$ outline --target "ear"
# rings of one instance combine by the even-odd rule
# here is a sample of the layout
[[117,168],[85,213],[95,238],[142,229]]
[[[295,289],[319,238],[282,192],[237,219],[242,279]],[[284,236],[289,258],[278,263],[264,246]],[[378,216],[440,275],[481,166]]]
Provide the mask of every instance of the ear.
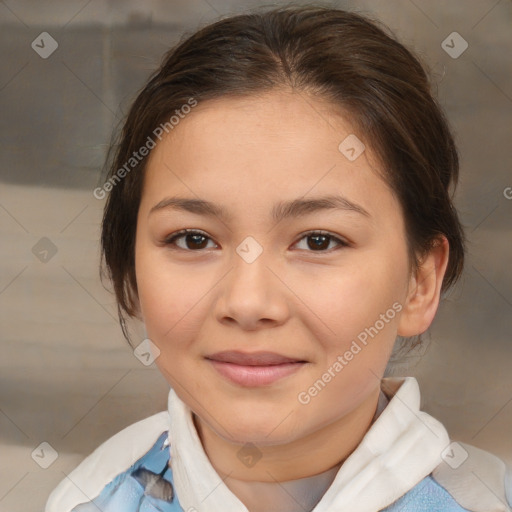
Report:
[[449,243],[445,236],[440,236],[432,248],[422,259],[419,265],[419,269],[410,278],[407,297],[401,314],[398,326],[398,336],[408,337],[420,334],[426,331],[434,319],[439,303],[443,278],[447,268],[449,252]]

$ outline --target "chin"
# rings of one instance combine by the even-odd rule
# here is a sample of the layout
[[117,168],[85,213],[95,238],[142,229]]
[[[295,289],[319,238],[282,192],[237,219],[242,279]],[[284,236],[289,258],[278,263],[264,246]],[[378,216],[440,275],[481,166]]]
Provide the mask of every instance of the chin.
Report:
[[252,443],[258,446],[268,446],[288,443],[304,434],[305,422],[294,419],[294,415],[289,413],[283,414],[283,410],[281,407],[279,414],[260,411],[253,408],[251,412],[246,412],[243,414],[236,410],[230,409],[222,412],[223,421],[219,422],[221,426],[217,424],[212,426],[215,432],[226,441],[239,444]]

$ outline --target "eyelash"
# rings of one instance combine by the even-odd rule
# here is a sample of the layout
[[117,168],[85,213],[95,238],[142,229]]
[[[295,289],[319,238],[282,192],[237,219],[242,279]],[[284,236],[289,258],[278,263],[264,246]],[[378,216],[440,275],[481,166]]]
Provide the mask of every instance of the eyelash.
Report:
[[[173,250],[181,250],[187,252],[201,252],[206,249],[199,249],[195,250],[191,249],[185,249],[175,246],[175,241],[187,235],[191,235],[195,234],[203,236],[205,238],[212,240],[207,234],[199,230],[187,229],[183,229],[165,238],[163,242],[165,246],[173,246],[174,244]],[[318,235],[327,237],[331,240],[336,241],[340,247],[350,247],[349,243],[328,232],[320,230],[313,230],[302,234],[298,241],[308,237]],[[308,252],[331,253],[332,249],[328,250],[320,250],[316,251],[312,250],[306,251]]]

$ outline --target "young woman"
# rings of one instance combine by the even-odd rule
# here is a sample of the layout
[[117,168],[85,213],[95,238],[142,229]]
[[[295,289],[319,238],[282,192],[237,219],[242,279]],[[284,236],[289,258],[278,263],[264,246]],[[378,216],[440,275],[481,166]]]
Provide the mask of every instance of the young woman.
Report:
[[425,70],[413,55],[377,24],[356,14],[321,6],[289,7],[231,17],[202,28],[172,49],[138,96],[129,112],[106,184],[94,194],[110,192],[103,219],[102,250],[116,294],[124,333],[126,315],[143,321],[157,366],[170,383],[168,409],[126,428],[96,449],[51,493],[46,512],[129,511],[351,512],[444,510],[485,512],[510,510],[511,486],[507,490],[505,465],[492,454],[452,441],[441,423],[421,410],[418,383],[413,377],[382,378],[397,337],[414,338],[429,329],[443,292],[456,282],[463,269],[464,235],[451,199],[458,176],[458,154],[442,111],[432,96]]

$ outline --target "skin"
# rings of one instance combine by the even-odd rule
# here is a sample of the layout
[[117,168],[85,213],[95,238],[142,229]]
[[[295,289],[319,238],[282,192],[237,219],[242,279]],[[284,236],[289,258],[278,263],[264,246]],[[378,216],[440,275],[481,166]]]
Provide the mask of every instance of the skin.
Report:
[[[206,453],[217,472],[239,481],[286,481],[322,473],[344,460],[357,446],[371,424],[375,412],[382,378],[397,334],[407,336],[423,333],[434,319],[448,257],[448,244],[445,238],[423,259],[418,273],[410,274],[402,210],[396,198],[376,171],[381,169],[367,142],[363,155],[350,162],[337,148],[350,133],[364,141],[364,134],[358,134],[348,119],[317,98],[287,90],[276,90],[259,96],[217,99],[197,105],[150,153],[136,231],[136,272],[141,319],[145,322],[148,336],[161,352],[155,363],[179,396],[190,408]],[[268,386],[255,388],[236,385],[219,374],[204,356],[224,350],[271,351],[308,361],[299,371]],[[308,404],[300,404],[297,395],[308,390],[366,328],[370,327],[397,301],[403,308]],[[271,208],[279,201],[323,196],[337,192],[367,210],[369,217],[353,211],[325,209],[275,222],[270,217]],[[232,217],[226,219],[167,208],[150,213],[151,208],[165,198],[173,195],[204,199],[223,206]],[[235,250],[248,235],[254,238],[264,250],[254,262],[246,263]],[[164,239],[183,228],[202,230],[207,237],[199,250],[189,235],[165,246]],[[324,247],[316,251],[303,232],[322,229],[350,245],[342,246],[333,238],[327,238]],[[262,457],[253,467],[245,466],[236,455],[246,442],[254,443]]]

